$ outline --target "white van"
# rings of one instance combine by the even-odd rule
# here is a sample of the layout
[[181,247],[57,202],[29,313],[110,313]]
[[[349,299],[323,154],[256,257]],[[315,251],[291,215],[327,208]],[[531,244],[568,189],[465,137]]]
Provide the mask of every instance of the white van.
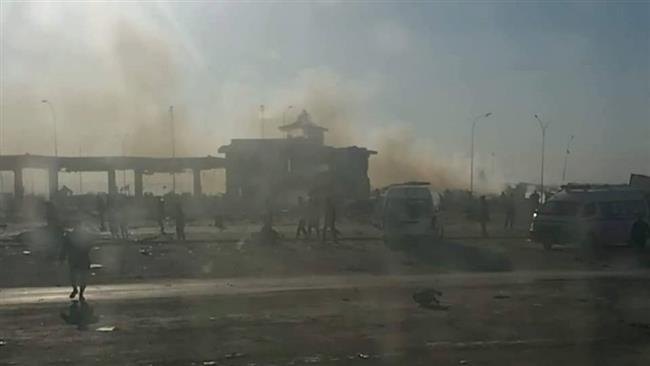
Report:
[[602,245],[626,243],[629,239],[630,230],[638,215],[648,216],[648,204],[642,191],[620,186],[613,187],[584,185],[570,185],[554,196],[547,202],[534,214],[529,233],[532,240],[543,244],[545,249],[550,249],[553,244],[574,243],[586,245]]
[[428,183],[404,183],[389,187],[384,194],[381,206],[381,226],[383,230],[384,242],[390,246],[394,246],[403,244],[410,245],[427,240],[431,240],[442,235],[441,225],[436,221],[441,197],[436,193],[431,191]]

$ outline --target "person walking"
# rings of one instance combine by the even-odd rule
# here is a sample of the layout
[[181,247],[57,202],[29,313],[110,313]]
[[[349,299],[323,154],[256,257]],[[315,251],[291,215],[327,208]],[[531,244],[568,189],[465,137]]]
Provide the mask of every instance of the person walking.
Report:
[[505,197],[505,219],[504,228],[507,229],[513,229],[515,218],[515,204],[514,195],[511,193]]
[[182,203],[178,202],[180,203],[177,203],[175,216],[176,232],[177,240],[184,241],[185,241],[186,237],[185,236],[185,215],[182,207]]
[[165,202],[164,197],[161,196],[157,201],[157,205],[156,216],[160,231],[160,235],[165,235]]
[[479,221],[481,225],[481,230],[483,239],[488,237],[487,227],[487,223],[489,220],[490,215],[489,214],[489,209],[487,201],[485,196],[480,196],[480,200]]
[[314,231],[316,235],[316,238],[320,237],[320,211],[317,199],[312,196],[309,198],[307,210],[308,209],[307,235],[307,237],[311,239],[312,231]]
[[90,268],[90,257],[89,253],[92,245],[90,234],[84,229],[83,224],[79,221],[71,231],[65,234],[62,244],[59,260],[64,261],[67,259],[69,270],[69,275],[72,291],[69,296],[70,299],[74,299],[78,293],[80,302],[85,300],[84,294],[87,284],[87,280]]
[[637,219],[632,226],[630,233],[630,240],[631,244],[640,249],[644,249],[647,239],[650,234],[650,226],[644,221],[644,217],[642,214],[638,214]]
[[302,196],[299,196],[298,199],[297,209],[298,219],[298,223],[296,231],[296,239],[299,239],[301,235],[306,240],[308,236],[306,213],[306,209],[304,201]]
[[322,241],[324,242],[326,241],[327,231],[329,230],[332,235],[333,241],[334,243],[338,243],[338,231],[336,227],[336,209],[334,201],[330,196],[326,201],[324,217],[324,225],[322,231]]

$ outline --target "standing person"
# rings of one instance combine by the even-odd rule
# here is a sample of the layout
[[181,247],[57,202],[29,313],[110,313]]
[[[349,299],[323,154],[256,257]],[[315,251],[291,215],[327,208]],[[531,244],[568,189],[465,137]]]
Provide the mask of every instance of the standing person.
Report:
[[650,226],[644,221],[644,217],[642,214],[638,214],[637,219],[632,226],[630,234],[630,243],[640,249],[644,249],[648,235],[650,235]]
[[107,203],[108,219],[109,228],[111,235],[112,239],[119,239],[119,218],[118,205],[116,200],[114,196],[109,196]]
[[68,298],[73,299],[79,294],[79,301],[85,301],[84,293],[86,288],[88,275],[90,268],[90,258],[89,254],[91,246],[91,238],[89,234],[83,227],[82,223],[77,223],[71,232],[67,233],[64,237],[59,258],[61,262],[67,259],[69,268],[69,273],[72,290]]
[[99,194],[97,194],[96,199],[96,208],[98,213],[99,221],[99,230],[103,232],[104,231],[106,231],[105,222],[106,207],[106,203],[103,197]]
[[304,201],[302,196],[299,196],[298,199],[297,211],[298,215],[298,224],[296,232],[296,239],[300,239],[299,238],[301,234],[305,240],[308,236],[308,232],[306,226],[307,226],[306,213]]
[[128,239],[129,234],[128,233],[128,209],[127,198],[125,197],[121,199],[121,203],[119,208],[119,212],[118,219],[120,235],[122,239]]
[[164,224],[165,218],[165,202],[164,197],[161,196],[158,200],[157,202],[157,206],[156,215],[158,224],[160,229],[160,233],[161,235],[165,235],[165,228]]
[[176,227],[176,231],[177,239],[181,241],[185,241],[185,215],[182,207],[182,203],[178,202],[176,206],[175,221]]
[[515,217],[515,204],[514,195],[515,194],[511,193],[505,197],[505,218],[504,229],[513,229]]
[[318,202],[313,196],[310,196],[308,203],[308,218],[307,237],[310,238],[312,234],[312,230],[315,231],[316,237],[320,237],[320,211],[319,207]]
[[338,235],[337,237],[338,232],[336,228],[336,209],[334,201],[331,197],[328,197],[326,201],[325,207],[324,222],[324,226],[322,232],[322,241],[325,242],[326,240],[326,236],[328,229],[331,233],[333,238],[334,243],[338,243]]
[[539,207],[540,201],[540,194],[536,191],[535,191],[530,195],[529,200],[529,211],[530,209],[529,215],[529,219],[532,220],[533,214]]
[[480,199],[480,205],[479,220],[481,225],[482,237],[486,238],[488,237],[487,228],[487,223],[489,220],[489,209],[487,201],[485,196],[481,196]]

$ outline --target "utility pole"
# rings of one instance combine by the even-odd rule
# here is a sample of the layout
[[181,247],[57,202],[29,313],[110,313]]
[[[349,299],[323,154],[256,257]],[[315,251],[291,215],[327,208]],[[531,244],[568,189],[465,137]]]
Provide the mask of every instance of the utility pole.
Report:
[[562,182],[566,184],[566,174],[567,170],[568,160],[570,153],[570,145],[574,138],[574,135],[570,135],[567,145],[566,149],[564,162],[562,174]]
[[260,120],[261,136],[261,138],[264,138],[265,136],[264,116],[264,109],[265,109],[264,105],[260,105],[260,112],[259,116]]
[[471,142],[470,153],[471,157],[470,166],[470,194],[474,195],[473,194],[474,188],[474,138],[476,125],[479,120],[483,118],[488,118],[493,114],[490,112],[487,113],[476,117],[473,121],[471,131]]
[[[122,137],[121,144],[121,152],[122,158],[125,158],[125,141],[127,136],[125,133]],[[122,188],[124,190],[126,190],[126,169],[123,169],[122,172],[123,183]],[[127,194],[128,196],[128,192],[127,190]]]
[[175,150],[175,141],[174,118],[174,111],[173,106],[169,106],[170,121],[171,137],[172,159],[172,193],[175,193],[176,189],[175,166],[176,151]]
[[[79,194],[82,195],[83,193],[83,179],[82,172],[80,169],[79,174]],[[82,157],[82,149],[80,145],[79,148],[79,157]]]
[[540,197],[542,202],[545,202],[544,179],[544,170],[545,148],[545,141],[546,131],[550,123],[550,122],[544,123],[536,113],[533,117],[538,121],[542,134],[541,158],[541,164],[540,185],[541,193]]
[[287,114],[288,110],[294,108],[292,107],[294,106],[290,105],[288,106],[284,109],[283,114],[282,124],[285,125],[286,123],[286,112]]
[[48,105],[51,113],[51,115],[53,122],[53,127],[54,149],[54,153],[55,157],[58,157],[58,151],[57,130],[57,121],[56,114],[54,108],[52,104],[49,100],[45,99],[44,98],[41,102]]

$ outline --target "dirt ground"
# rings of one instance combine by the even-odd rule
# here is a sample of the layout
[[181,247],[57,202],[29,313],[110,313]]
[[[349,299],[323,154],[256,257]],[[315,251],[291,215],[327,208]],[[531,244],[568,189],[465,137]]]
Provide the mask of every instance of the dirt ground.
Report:
[[[470,284],[439,288],[443,293],[441,300],[448,310],[432,310],[418,307],[410,297],[414,289],[408,287],[278,292],[242,295],[190,297],[165,299],[89,302],[99,319],[84,332],[64,323],[59,314],[68,311],[65,300],[59,305],[35,305],[0,308],[0,337],[5,343],[0,349],[0,365],[282,365],[328,364],[343,365],[464,365],[550,365],[642,365],[650,363],[650,330],[647,325],[650,289],[642,280],[601,280],[595,281],[539,281],[522,285],[476,286]],[[99,332],[94,330],[102,326],[116,326],[113,332]]]
[[[206,226],[189,227],[189,242],[182,243],[155,235],[155,227],[134,228],[132,241],[99,240],[91,252],[92,262],[103,266],[93,270],[87,303],[98,318],[84,331],[65,323],[60,313],[69,313],[66,265],[56,263],[51,249],[5,239],[0,245],[0,296],[8,296],[11,287],[61,286],[61,302],[42,304],[37,300],[19,305],[0,305],[0,365],[301,365],[306,364],[371,365],[545,365],[554,364],[591,365],[641,365],[650,363],[650,291],[646,277],[622,279],[557,279],[495,285],[485,285],[468,281],[440,288],[446,311],[421,308],[410,298],[416,289],[411,283],[337,289],[294,290],[226,295],[193,295],[172,297],[93,300],[93,284],[146,283],[159,280],[249,278],[307,278],[317,275],[337,275],[351,280],[360,275],[376,276],[402,274],[504,273],[516,279],[531,271],[595,271],[603,274],[647,270],[648,255],[623,247],[608,248],[601,253],[585,253],[571,246],[548,251],[524,239],[524,228],[511,233],[494,229],[491,239],[477,238],[471,227],[464,231],[460,227],[434,245],[408,250],[388,250],[371,227],[350,225],[341,227],[344,237],[339,244],[289,239],[293,226],[278,227],[287,239],[272,247],[242,241],[250,227],[231,227],[224,234]],[[101,326],[116,326],[110,333],[95,330]]]

